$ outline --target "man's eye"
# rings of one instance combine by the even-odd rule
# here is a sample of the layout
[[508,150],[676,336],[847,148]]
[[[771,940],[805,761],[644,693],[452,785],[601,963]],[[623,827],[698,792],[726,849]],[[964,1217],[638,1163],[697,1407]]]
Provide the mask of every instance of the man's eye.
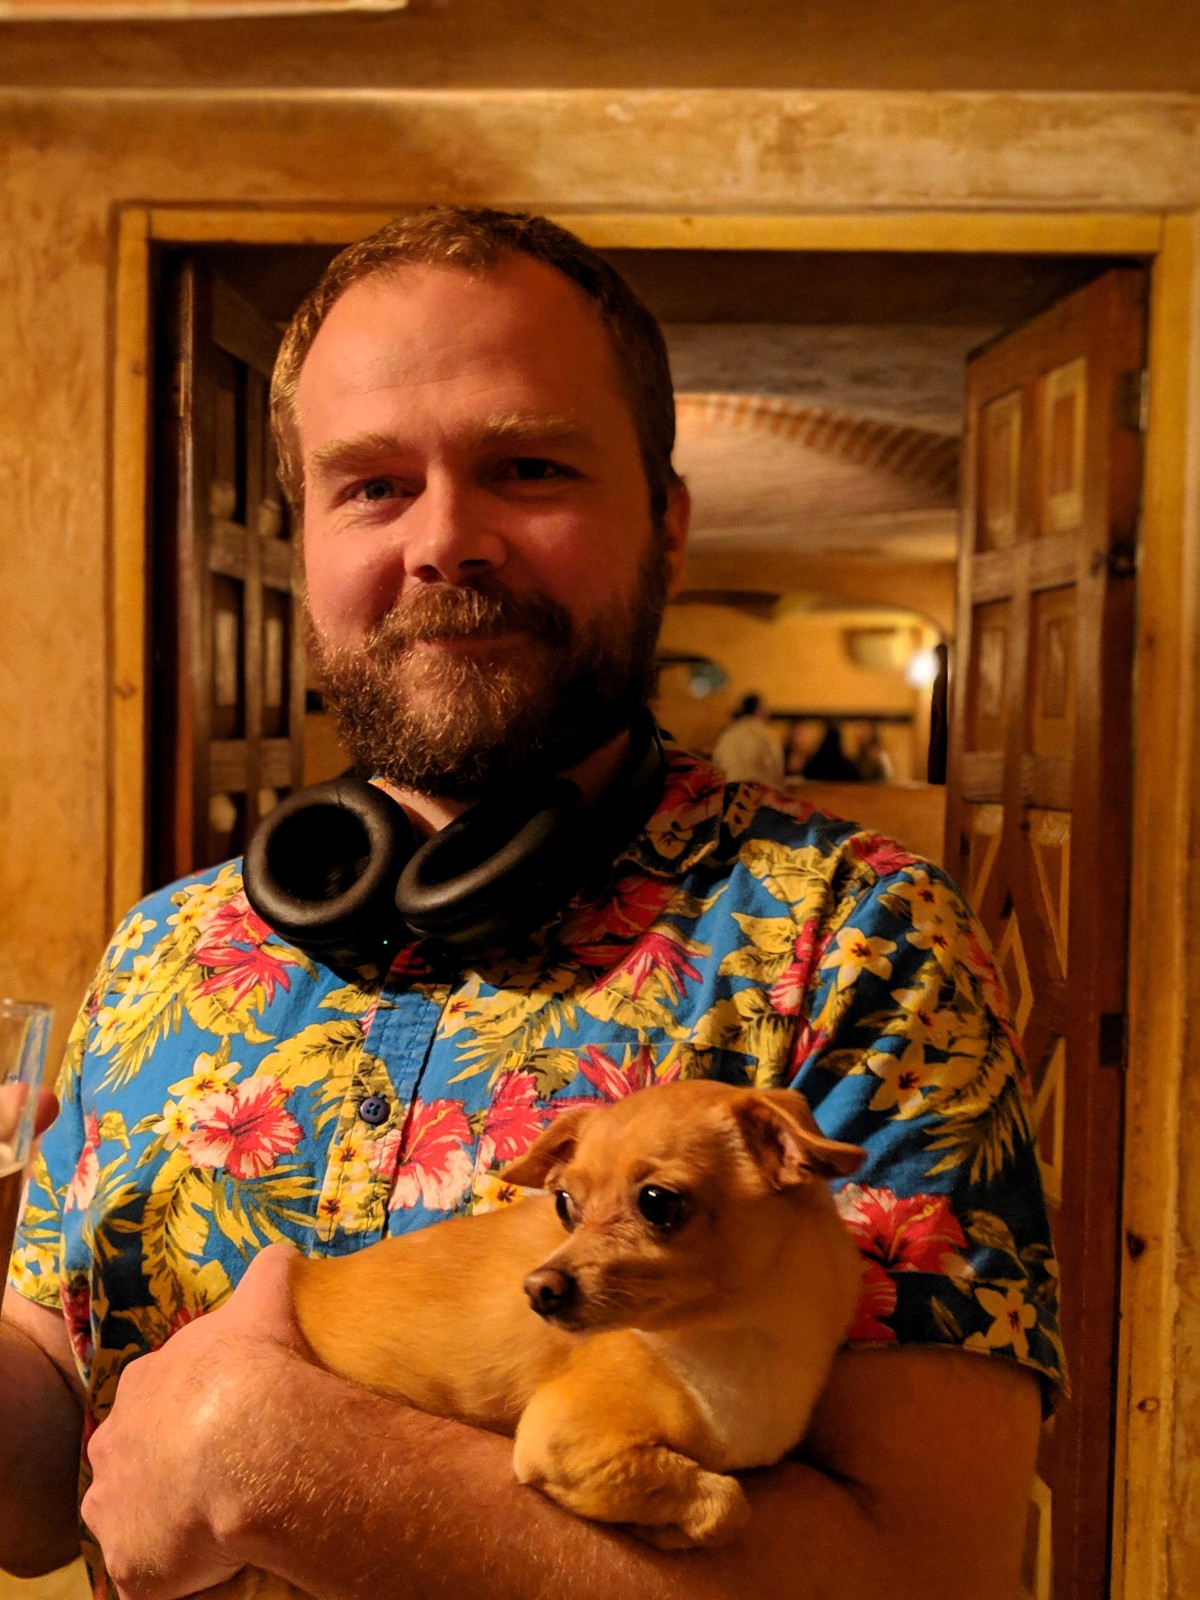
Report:
[[357,496],[367,501],[381,501],[391,497],[395,492],[392,480],[384,477],[378,477],[367,480],[358,487]]
[[569,476],[569,471],[559,463],[543,458],[526,457],[516,458],[504,463],[500,473],[501,477],[520,482],[546,482]]

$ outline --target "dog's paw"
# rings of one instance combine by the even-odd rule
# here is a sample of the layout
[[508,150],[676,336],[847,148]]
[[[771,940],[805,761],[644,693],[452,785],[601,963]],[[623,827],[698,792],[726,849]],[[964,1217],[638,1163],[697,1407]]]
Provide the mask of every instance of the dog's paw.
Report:
[[750,1508],[740,1484],[732,1476],[699,1470],[694,1480],[695,1494],[682,1509],[677,1521],[662,1525],[635,1524],[630,1529],[639,1539],[660,1549],[675,1550],[717,1546],[733,1542],[749,1520]]
[[738,1535],[750,1518],[750,1507],[739,1482],[731,1476],[700,1470],[695,1479],[695,1494],[678,1521],[681,1529],[694,1545],[715,1546],[730,1542]]

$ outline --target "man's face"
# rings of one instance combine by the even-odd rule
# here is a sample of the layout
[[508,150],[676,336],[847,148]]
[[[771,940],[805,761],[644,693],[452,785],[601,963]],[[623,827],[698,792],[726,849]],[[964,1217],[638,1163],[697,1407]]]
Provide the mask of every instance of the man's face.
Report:
[[336,303],[318,333],[301,372],[295,404],[305,479],[305,556],[311,631],[330,700],[355,758],[406,787],[468,799],[496,778],[540,764],[562,770],[612,738],[645,697],[663,599],[679,575],[686,527],[686,496],[677,496],[660,527],[653,526],[637,437],[607,335],[592,304],[576,285],[543,264],[513,254],[483,273],[415,265],[357,284]]

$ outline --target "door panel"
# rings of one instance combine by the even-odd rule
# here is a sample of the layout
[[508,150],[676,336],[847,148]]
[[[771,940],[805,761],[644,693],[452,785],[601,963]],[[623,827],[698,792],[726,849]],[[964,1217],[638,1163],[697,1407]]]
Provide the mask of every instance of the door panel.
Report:
[[160,883],[239,853],[258,820],[302,781],[305,683],[299,565],[277,476],[268,418],[269,379],[280,336],[278,330],[200,261],[186,259],[170,272],[165,295],[163,406],[158,414],[158,460],[164,465],[156,503],[154,650],[156,686],[152,759],[155,803],[151,829],[155,881]]
[[1063,1325],[1073,1392],[1044,1432],[1026,1545],[1025,1592],[1041,1600],[1101,1600],[1106,1595],[1110,1530],[1119,1220],[1122,1038],[1125,978],[1135,541],[1141,441],[1122,400],[1144,363],[1145,274],[1124,269],[1108,273],[973,359],[968,371],[963,552],[960,563],[958,663],[952,716],[946,859],[966,887],[992,939],[1029,1064],[1040,1160],[1061,1264]]

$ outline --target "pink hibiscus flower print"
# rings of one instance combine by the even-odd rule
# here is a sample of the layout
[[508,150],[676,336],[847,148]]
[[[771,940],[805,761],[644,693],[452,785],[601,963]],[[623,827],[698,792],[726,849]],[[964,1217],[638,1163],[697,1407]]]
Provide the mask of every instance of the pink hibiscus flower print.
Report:
[[995,965],[994,957],[975,929],[967,929],[963,937],[962,946],[966,965],[973,975],[979,979],[985,1003],[1003,1022],[1011,1017],[1007,993]]
[[898,1298],[895,1282],[888,1272],[876,1262],[870,1262],[864,1268],[860,1298],[853,1322],[846,1336],[849,1342],[897,1342],[897,1332],[886,1321],[894,1312]]
[[912,867],[917,859],[890,839],[877,833],[853,835],[849,841],[852,852],[865,864],[869,866],[881,877]]
[[544,1112],[537,1107],[536,1079],[531,1072],[513,1071],[504,1077],[487,1111],[479,1146],[479,1165],[485,1172],[498,1162],[511,1161],[524,1154],[538,1138],[544,1125]]
[[612,965],[626,945],[652,925],[676,892],[673,881],[638,872],[624,872],[600,900],[582,905],[569,919],[562,929],[561,942],[574,958],[587,967],[604,968]]
[[863,1253],[893,1270],[923,1271],[961,1276],[966,1265],[956,1253],[966,1246],[967,1240],[946,1196],[926,1193],[900,1197],[889,1189],[847,1183],[836,1197],[841,1214]]
[[86,1210],[94,1198],[99,1178],[98,1148],[100,1143],[99,1121],[96,1112],[87,1112],[84,1119],[85,1139],[74,1173],[68,1186],[64,1203],[64,1210]]
[[661,803],[645,828],[657,852],[673,861],[682,854],[697,827],[711,816],[719,814],[724,792],[723,774],[709,764],[687,757],[687,764],[679,768],[669,767]]
[[864,1259],[863,1292],[850,1339],[895,1339],[895,1334],[882,1321],[895,1307],[896,1291],[891,1275],[901,1271],[924,1271],[961,1279],[970,1275],[969,1265],[959,1251],[966,1246],[966,1237],[945,1196],[926,1194],[902,1197],[887,1189],[847,1183],[836,1197],[839,1211]]
[[421,945],[416,942],[409,942],[399,948],[389,967],[389,979],[394,982],[405,981],[415,983],[430,980],[434,975]]
[[821,919],[814,918],[804,925],[795,939],[791,961],[769,991],[772,1008],[779,1014],[794,1015],[799,1012],[812,983],[813,975],[828,951],[830,940],[828,935],[821,937]]
[[76,1360],[83,1369],[89,1368],[94,1355],[90,1318],[91,1299],[89,1283],[85,1280],[81,1280],[69,1285],[65,1280],[60,1288],[60,1300],[67,1333]]
[[231,1006],[242,1003],[261,987],[264,1003],[270,1005],[277,988],[291,989],[285,963],[258,946],[245,950],[234,944],[211,948],[202,957],[197,952],[199,963],[211,970],[213,974],[200,984],[198,992],[203,995],[227,994]]
[[675,1001],[682,997],[685,980],[700,982],[702,973],[688,960],[689,952],[667,933],[646,932],[630,952],[612,967],[604,980],[605,987],[624,975],[629,977],[631,998],[636,998],[651,976],[659,975]]
[[388,1210],[409,1209],[421,1201],[430,1210],[451,1211],[459,1204],[472,1182],[473,1164],[470,1151],[471,1131],[462,1105],[458,1100],[442,1099],[427,1103],[416,1101],[404,1129],[391,1132],[378,1145],[381,1166],[399,1143],[404,1154],[393,1181]]
[[262,947],[273,931],[250,907],[242,891],[219,905],[202,919],[200,940],[194,952],[196,962],[213,974],[200,984],[199,994],[227,993],[231,1004],[240,1004],[261,986],[267,1005],[273,1000],[277,987],[291,988],[285,962]]
[[287,1092],[273,1075],[261,1074],[201,1099],[194,1107],[192,1125],[180,1141],[197,1167],[223,1168],[238,1180],[258,1179],[273,1168],[281,1156],[295,1150],[303,1135],[300,1125],[284,1108]]
[[580,1071],[606,1100],[615,1101],[654,1084],[676,1081],[679,1075],[679,1063],[677,1059],[668,1063],[660,1069],[656,1069],[654,1054],[648,1045],[641,1045],[636,1052],[626,1051],[626,1062],[620,1066],[597,1046],[588,1046],[580,1060]]
[[811,1022],[805,1022],[798,1028],[790,1050],[787,1072],[787,1080],[789,1084],[794,1082],[808,1062],[826,1047],[831,1037],[827,1029],[814,1027]]
[[219,905],[202,919],[200,939],[195,952],[197,959],[207,965],[211,964],[209,957],[229,941],[254,946],[262,945],[273,931],[250,906],[244,892],[240,891]]

